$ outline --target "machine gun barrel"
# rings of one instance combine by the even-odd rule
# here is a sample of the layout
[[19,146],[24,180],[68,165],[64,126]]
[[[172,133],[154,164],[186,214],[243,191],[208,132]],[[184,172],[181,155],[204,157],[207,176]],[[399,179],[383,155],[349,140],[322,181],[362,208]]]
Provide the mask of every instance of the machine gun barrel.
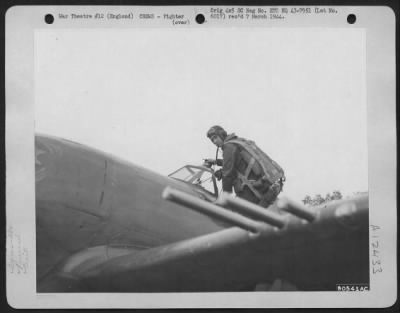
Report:
[[238,212],[251,217],[255,219],[260,220],[266,223],[279,228],[283,228],[286,224],[286,220],[277,214],[273,212],[268,211],[261,207],[248,201],[235,197],[230,196],[229,194],[223,193],[218,199],[218,203],[224,207],[230,207],[234,208]]
[[263,228],[262,224],[258,222],[245,217],[239,214],[230,211],[214,204],[210,203],[191,195],[181,191],[168,187],[167,186],[164,190],[162,195],[164,199],[177,203],[189,208],[200,212],[209,216],[214,217],[220,220],[254,233],[258,233],[262,232]]
[[316,213],[312,212],[305,207],[301,204],[293,201],[287,198],[282,198],[277,201],[277,205],[278,209],[286,211],[303,219],[309,222],[313,222],[316,218]]

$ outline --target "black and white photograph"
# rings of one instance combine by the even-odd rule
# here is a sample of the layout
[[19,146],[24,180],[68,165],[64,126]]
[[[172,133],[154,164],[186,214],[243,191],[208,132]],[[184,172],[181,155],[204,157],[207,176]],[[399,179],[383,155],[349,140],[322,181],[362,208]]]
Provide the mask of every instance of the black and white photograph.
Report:
[[[126,307],[184,307],[178,297],[185,295],[187,307],[283,307],[386,306],[395,300],[395,291],[387,291],[395,282],[395,238],[395,141],[394,14],[389,8],[307,7],[168,7],[14,7],[7,13],[8,33],[6,54],[7,164],[9,201],[7,207],[7,256],[8,301],[25,308],[11,291],[27,279],[28,307],[112,307],[116,305]],[[34,17],[27,43],[18,36],[23,18],[29,14]],[[316,292],[321,295],[321,303],[310,303]],[[14,189],[22,185],[24,197]],[[378,27],[376,21],[387,21]]]

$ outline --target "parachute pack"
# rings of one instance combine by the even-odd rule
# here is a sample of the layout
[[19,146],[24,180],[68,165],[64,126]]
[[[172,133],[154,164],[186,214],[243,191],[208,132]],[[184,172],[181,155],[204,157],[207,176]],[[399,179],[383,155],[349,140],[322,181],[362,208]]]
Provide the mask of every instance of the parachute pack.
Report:
[[[284,181],[285,177],[283,169],[281,167],[256,145],[254,141],[247,140],[243,138],[235,138],[226,142],[238,145],[241,148],[240,153],[247,163],[247,167],[243,173],[239,173],[237,186],[239,190],[246,186],[260,199],[263,198],[262,191],[257,187],[265,186],[270,187],[275,185],[279,181]],[[249,178],[252,173],[259,178],[255,181]]]

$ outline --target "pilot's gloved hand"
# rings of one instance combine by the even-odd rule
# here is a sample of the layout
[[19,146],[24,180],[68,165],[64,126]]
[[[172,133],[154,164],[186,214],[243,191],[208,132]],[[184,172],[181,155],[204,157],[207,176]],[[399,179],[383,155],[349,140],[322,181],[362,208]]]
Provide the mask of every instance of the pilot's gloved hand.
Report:
[[220,169],[214,172],[215,177],[218,179],[219,182],[221,180],[223,175],[222,170],[223,169]]
[[210,168],[214,165],[215,165],[215,160],[211,159],[203,159],[204,163],[203,161],[203,166]]

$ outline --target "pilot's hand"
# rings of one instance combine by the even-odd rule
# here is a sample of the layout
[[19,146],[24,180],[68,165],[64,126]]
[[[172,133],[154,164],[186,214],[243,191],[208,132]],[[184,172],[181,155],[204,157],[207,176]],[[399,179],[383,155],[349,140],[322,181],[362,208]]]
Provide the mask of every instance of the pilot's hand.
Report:
[[216,160],[214,159],[203,159],[205,163],[212,165],[215,165],[216,164]]
[[222,170],[223,169],[220,169],[214,172],[215,177],[218,179],[219,182],[221,180],[223,175]]

